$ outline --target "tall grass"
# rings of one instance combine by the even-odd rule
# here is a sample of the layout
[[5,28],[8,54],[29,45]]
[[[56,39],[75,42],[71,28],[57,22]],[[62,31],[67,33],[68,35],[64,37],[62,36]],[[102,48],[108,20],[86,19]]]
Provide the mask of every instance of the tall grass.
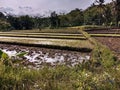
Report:
[[[90,60],[86,62],[84,60],[81,64],[74,66],[76,67],[70,67],[62,65],[56,65],[55,67],[45,66],[42,68],[38,70],[34,69],[30,69],[26,67],[22,66],[14,66],[14,62],[12,66],[1,61],[0,62],[0,90],[119,90],[120,88],[120,62],[114,59],[113,55],[110,53],[112,52],[107,49],[105,49],[102,51],[107,53],[100,55],[96,52],[98,52],[99,48],[96,48],[93,53],[94,59]],[[5,60],[8,58],[4,59]]]
[[0,90],[119,90],[120,88],[120,65],[116,64],[118,65],[111,66],[106,68],[102,67],[91,66],[91,62],[89,61],[90,62],[85,62],[74,67],[61,66],[51,67],[45,67],[39,70],[35,70],[27,69],[21,67],[13,68],[8,66],[0,65],[1,68],[0,73]]

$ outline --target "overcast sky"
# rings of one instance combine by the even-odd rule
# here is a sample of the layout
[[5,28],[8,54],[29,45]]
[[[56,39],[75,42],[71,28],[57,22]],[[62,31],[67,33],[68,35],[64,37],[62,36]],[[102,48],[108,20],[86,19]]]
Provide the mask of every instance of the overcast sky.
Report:
[[[43,14],[47,13],[51,11],[56,11],[60,12],[60,11],[64,12],[69,11],[76,8],[84,9],[91,5],[95,0],[0,0],[0,10],[1,8],[15,13],[18,14],[26,13],[27,14],[39,14],[37,13]],[[107,3],[111,1],[112,0],[105,0],[106,2]]]

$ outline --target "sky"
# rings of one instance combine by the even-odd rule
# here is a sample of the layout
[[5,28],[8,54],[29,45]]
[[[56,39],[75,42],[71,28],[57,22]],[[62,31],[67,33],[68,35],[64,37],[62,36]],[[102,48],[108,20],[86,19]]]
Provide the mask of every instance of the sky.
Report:
[[[44,14],[48,14],[52,11],[62,12],[64,13],[65,12],[69,12],[69,11],[74,9],[77,8],[81,9],[85,9],[92,4],[95,0],[0,0],[0,11],[9,11],[9,13],[20,14],[39,14],[43,15]],[[105,0],[105,3],[108,3],[109,2],[113,0]]]

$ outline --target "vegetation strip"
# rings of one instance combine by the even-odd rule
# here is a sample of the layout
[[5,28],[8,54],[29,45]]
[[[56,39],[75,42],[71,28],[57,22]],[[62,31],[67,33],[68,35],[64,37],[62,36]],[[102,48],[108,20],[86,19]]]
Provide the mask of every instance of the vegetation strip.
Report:
[[86,40],[72,40],[58,39],[49,39],[45,38],[47,39],[43,38],[30,38],[16,37],[17,38],[11,37],[0,37],[2,39],[0,41],[3,42],[9,42],[18,43],[33,44],[40,45],[38,44],[47,45],[63,46],[67,47],[65,46],[69,47],[82,48],[87,48],[85,47],[89,48],[93,48],[93,46]]
[[[39,33],[46,34],[47,33],[56,34],[54,33],[59,34],[82,34],[77,30],[79,29],[75,29],[67,28],[69,29],[63,28],[59,29],[48,29],[36,30],[37,29],[29,30],[13,30],[9,32],[15,33],[19,33],[17,32],[22,33]],[[5,31],[5,33],[6,33],[6,32]]]
[[81,36],[83,34],[76,34],[66,33],[62,32],[64,33],[39,33],[41,32],[34,33],[36,32],[32,33],[20,32],[0,32],[0,34],[14,34],[27,35],[45,35],[58,36]]
[[17,45],[21,45],[19,46],[23,45],[21,46],[27,46],[32,47],[30,46],[35,47],[45,48],[54,49],[65,50],[72,51],[85,52],[91,52],[93,50],[90,48],[83,48],[85,47],[81,48],[73,47],[64,46],[50,45],[36,44],[30,44],[17,42],[10,42],[0,41],[0,44],[4,44]]

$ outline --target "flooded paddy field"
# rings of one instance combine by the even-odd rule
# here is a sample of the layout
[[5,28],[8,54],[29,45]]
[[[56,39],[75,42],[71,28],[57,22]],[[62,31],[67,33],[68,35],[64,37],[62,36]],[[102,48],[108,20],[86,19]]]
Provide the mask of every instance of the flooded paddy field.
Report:
[[32,47],[24,46],[16,45],[4,44],[0,44],[0,49],[9,55],[9,57],[13,57],[13,56],[15,57],[17,53],[23,52],[27,52],[26,55],[22,56],[24,57],[19,58],[20,60],[24,60],[23,63],[25,65],[31,66],[34,67],[32,66],[39,68],[43,66],[44,65],[53,66],[61,64],[71,66],[73,66],[83,62],[83,61],[90,60],[90,52],[78,51],[61,50],[57,49],[51,49],[39,47]]

